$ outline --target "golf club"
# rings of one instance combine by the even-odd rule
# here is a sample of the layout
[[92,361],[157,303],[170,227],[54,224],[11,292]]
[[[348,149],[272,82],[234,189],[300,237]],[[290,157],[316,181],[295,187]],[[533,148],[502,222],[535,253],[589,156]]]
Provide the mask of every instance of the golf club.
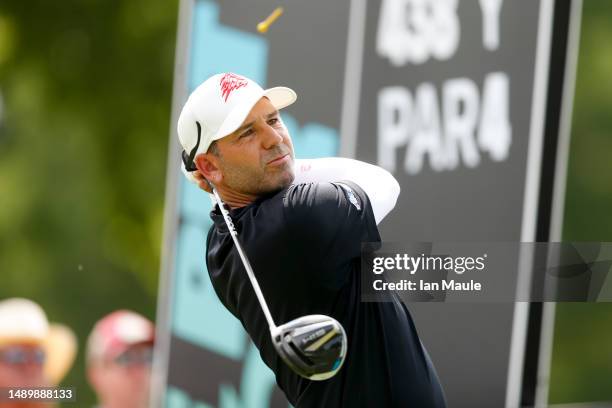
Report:
[[340,369],[345,359],[347,350],[347,337],[344,329],[338,321],[331,317],[323,315],[309,315],[298,318],[278,326],[274,322],[248,259],[239,241],[238,235],[228,211],[213,185],[209,183],[239,254],[269,326],[272,342],[277,352],[288,366],[297,374],[311,380],[325,380],[334,376]]

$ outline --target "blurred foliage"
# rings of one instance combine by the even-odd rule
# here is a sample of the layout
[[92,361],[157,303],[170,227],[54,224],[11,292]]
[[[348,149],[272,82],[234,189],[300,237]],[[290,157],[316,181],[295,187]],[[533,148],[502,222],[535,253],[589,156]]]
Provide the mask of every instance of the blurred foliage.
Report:
[[[83,353],[84,341],[94,322],[109,311],[127,307],[154,318],[160,252],[166,155],[169,124],[173,60],[178,1],[142,0],[111,1],[93,0],[39,1],[3,0],[0,6],[0,230],[0,297],[25,296],[42,304],[52,321],[64,322],[75,330],[80,340],[81,354],[63,385],[77,387],[79,406],[92,406],[95,399],[85,380]],[[612,180],[612,136],[612,82],[608,78],[612,68],[612,1],[585,1],[581,38],[569,166],[564,241],[612,241]],[[612,304],[558,304],[552,368],[550,402],[612,400]]]
[[97,319],[117,308],[130,308],[154,319],[159,266],[164,189],[178,1],[154,0],[107,1],[101,0],[31,1],[2,0],[0,6],[0,232],[0,298],[23,296],[40,302],[51,320],[66,323],[76,331],[80,342],[79,358],[64,384],[76,387],[80,407],[93,406],[94,397],[85,380],[83,352],[86,337]]
[[[584,3],[574,105],[566,199],[563,240],[568,241],[612,241],[612,114],[612,82],[609,77],[612,72],[612,2],[600,0],[586,0]],[[551,374],[550,403],[558,403],[585,401],[612,401],[612,303],[591,304],[559,303],[556,310],[556,323]]]

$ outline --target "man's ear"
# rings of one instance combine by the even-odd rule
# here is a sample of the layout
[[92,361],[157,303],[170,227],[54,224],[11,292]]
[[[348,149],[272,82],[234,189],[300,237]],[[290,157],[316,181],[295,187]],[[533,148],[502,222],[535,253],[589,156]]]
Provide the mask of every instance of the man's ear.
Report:
[[194,162],[200,174],[210,181],[214,184],[220,183],[222,179],[222,175],[221,171],[218,166],[218,158],[214,155],[210,153],[203,153],[205,154],[200,154],[195,157]]

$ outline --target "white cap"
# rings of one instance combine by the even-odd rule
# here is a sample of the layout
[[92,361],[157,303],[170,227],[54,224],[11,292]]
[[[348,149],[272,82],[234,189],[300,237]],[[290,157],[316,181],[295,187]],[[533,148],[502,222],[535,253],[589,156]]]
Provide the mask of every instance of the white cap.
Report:
[[39,305],[27,299],[19,298],[12,298],[0,302],[0,345],[23,342],[41,344],[46,340],[49,328],[49,324],[45,313]]
[[[185,152],[189,155],[197,144],[198,146],[193,157],[202,153],[206,153],[212,142],[227,136],[240,127],[256,103],[263,97],[267,97],[276,109],[281,109],[292,104],[297,99],[297,95],[292,89],[285,87],[275,87],[265,90],[255,82],[248,78],[231,73],[220,73],[209,78],[193,91],[184,105],[178,120],[177,128],[179,140]],[[182,164],[183,170],[188,179],[193,180]],[[201,127],[199,146],[198,144],[198,123]]]

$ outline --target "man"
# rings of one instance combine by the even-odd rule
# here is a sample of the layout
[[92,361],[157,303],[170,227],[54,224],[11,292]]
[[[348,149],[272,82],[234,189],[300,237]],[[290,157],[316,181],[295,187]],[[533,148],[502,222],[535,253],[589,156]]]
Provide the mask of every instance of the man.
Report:
[[380,241],[377,225],[394,206],[399,193],[399,185],[391,175],[381,168],[353,160],[337,158],[296,161],[290,136],[277,111],[295,102],[296,95],[290,88],[278,87],[265,90],[247,78],[228,73],[212,76],[191,94],[178,120],[178,135],[183,148],[184,171],[205,190],[211,192],[210,182],[231,210],[230,214],[269,306],[275,321],[281,323],[309,314],[325,314],[337,319],[347,331],[348,353],[343,367],[333,378],[323,381],[310,381],[295,374],[276,353],[271,341],[267,324],[218,207],[210,213],[214,222],[207,239],[207,265],[215,291],[227,309],[239,319],[259,350],[264,362],[274,371],[278,384],[295,407],[445,407],[444,398],[436,373],[419,339],[408,311],[397,298],[385,303],[360,303],[360,251],[362,242]]
[[[51,385],[45,375],[45,363],[47,359],[46,341],[49,333],[49,324],[45,313],[39,305],[27,299],[17,298],[13,298],[0,301],[0,388],[18,390],[39,387],[46,387]],[[3,395],[0,401],[0,408],[23,408],[48,407],[52,404],[30,400],[26,401],[12,400],[6,399],[7,395]]]
[[150,384],[151,365],[155,331],[153,323],[144,317],[134,312],[126,310],[118,310],[106,316],[96,323],[88,340],[86,354],[87,376],[98,397],[100,408],[147,408]]

